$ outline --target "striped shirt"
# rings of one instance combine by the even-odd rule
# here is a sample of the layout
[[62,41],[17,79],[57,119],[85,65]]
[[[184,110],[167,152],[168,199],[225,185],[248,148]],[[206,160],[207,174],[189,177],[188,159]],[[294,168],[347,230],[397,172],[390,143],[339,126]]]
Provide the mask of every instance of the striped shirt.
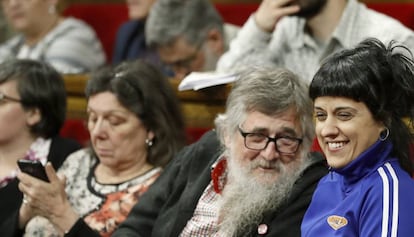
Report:
[[213,236],[217,237],[222,236],[218,233],[219,215],[219,202],[221,190],[222,190],[226,181],[227,174],[227,170],[226,159],[222,156],[213,164],[212,169],[212,179],[210,183],[206,188],[201,196],[194,212],[193,216],[187,223],[180,236],[181,237],[206,236]]

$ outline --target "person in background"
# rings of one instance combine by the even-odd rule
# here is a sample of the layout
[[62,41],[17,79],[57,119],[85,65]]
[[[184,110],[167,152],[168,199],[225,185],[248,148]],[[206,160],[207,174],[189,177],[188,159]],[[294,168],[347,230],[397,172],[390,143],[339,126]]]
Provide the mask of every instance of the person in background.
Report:
[[409,49],[393,42],[387,46],[377,39],[367,39],[352,49],[341,51],[326,60],[316,74],[310,85],[309,94],[314,102],[314,112],[316,119],[316,136],[331,169],[329,173],[319,182],[302,224],[302,236],[394,236],[402,237],[412,236],[414,232],[413,220],[414,216],[414,181],[411,177],[413,170],[409,149],[413,139],[410,129],[403,118],[414,119],[414,64],[413,57]]
[[258,9],[246,22],[235,39],[230,43],[230,48],[220,59],[217,65],[217,70],[227,72],[236,71],[250,64],[267,65],[273,65],[285,67],[295,72],[305,81],[309,83],[323,60],[329,55],[340,50],[353,47],[361,41],[368,37],[375,37],[386,43],[395,39],[414,50],[414,32],[396,20],[385,15],[369,9],[362,3],[355,0],[263,0]]
[[322,155],[308,152],[314,136],[314,132],[311,101],[307,94],[309,88],[291,72],[284,69],[250,67],[237,78],[228,97],[225,114],[219,114],[215,121],[216,129],[207,133],[196,143],[185,148],[178,154],[131,212],[128,217],[114,233],[112,237],[139,236],[285,236],[300,237],[300,223],[319,179],[328,172]]
[[148,45],[156,50],[161,60],[165,65],[169,66],[174,73],[174,78],[181,79],[193,71],[210,71],[215,70],[217,61],[222,54],[227,50],[229,41],[237,34],[238,27],[224,22],[212,3],[208,0],[158,0],[153,4],[146,22],[145,31],[146,39]]
[[61,73],[81,73],[90,71],[103,65],[106,61],[104,52],[100,42],[92,28],[85,23],[77,19],[69,17],[65,18],[58,12],[57,5],[59,1],[33,0],[26,1],[18,0],[5,0],[1,2],[2,9],[8,22],[16,31],[16,35],[7,41],[0,45],[0,61],[8,60],[11,58],[32,59],[47,62]]
[[[177,98],[167,78],[155,67],[142,61],[123,63],[115,67],[104,68],[92,74],[86,88],[88,123],[92,147],[84,149],[70,155],[59,170],[59,175],[64,175],[65,179],[59,178],[50,165],[45,166],[50,183],[41,182],[22,173],[18,175],[20,182],[19,187],[26,196],[27,203],[20,210],[32,214],[20,217],[22,227],[26,222],[25,236],[47,236],[75,231],[89,231],[99,236],[109,236],[126,217],[134,204],[139,201],[141,196],[158,177],[164,167],[185,142],[184,124]],[[34,215],[38,215],[29,222],[29,218]],[[80,236],[91,236],[82,232]]]
[[160,60],[156,52],[152,49],[147,46],[145,36],[145,22],[150,10],[151,6],[157,0],[126,0],[129,16],[130,21],[127,22],[121,25],[118,31],[116,37],[116,41],[112,61],[113,64],[118,64],[124,61],[131,60],[140,59],[144,59],[156,65],[161,65]]
[[10,26],[7,22],[5,18],[2,10],[0,8],[0,43],[2,43],[6,41],[7,39],[11,38],[14,34],[14,33]]
[[49,161],[55,169],[59,168],[69,154],[82,147],[75,141],[59,137],[59,132],[65,121],[66,109],[66,93],[62,77],[55,69],[46,63],[25,59],[14,59],[0,64],[0,185],[0,236],[20,236],[17,232],[19,210],[24,196],[19,190],[16,176],[18,172],[17,159],[37,160],[44,164]]

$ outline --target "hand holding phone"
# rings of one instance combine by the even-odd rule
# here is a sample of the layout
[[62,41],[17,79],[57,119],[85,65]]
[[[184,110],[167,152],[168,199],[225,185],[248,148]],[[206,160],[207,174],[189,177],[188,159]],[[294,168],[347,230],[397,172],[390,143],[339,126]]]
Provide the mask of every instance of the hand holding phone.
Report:
[[22,160],[18,160],[17,163],[21,171],[35,177],[47,182],[49,182],[44,166],[42,165],[40,161],[30,160],[20,159]]

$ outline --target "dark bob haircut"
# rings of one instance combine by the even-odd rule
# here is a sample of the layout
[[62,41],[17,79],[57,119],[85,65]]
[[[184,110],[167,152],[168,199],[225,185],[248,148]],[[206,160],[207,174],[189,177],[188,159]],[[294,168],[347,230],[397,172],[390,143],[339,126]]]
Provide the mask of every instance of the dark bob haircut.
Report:
[[413,137],[410,129],[411,124],[404,122],[403,118],[407,118],[412,122],[414,110],[414,64],[410,50],[404,46],[391,42],[386,46],[377,39],[370,38],[363,41],[354,48],[341,51],[328,58],[323,64],[314,77],[310,85],[309,94],[312,100],[322,96],[345,97],[365,104],[368,108],[376,121],[382,122],[390,131],[389,138],[393,145],[392,155],[398,158],[402,167],[411,174],[413,170],[409,149]]
[[8,60],[0,64],[0,84],[9,81],[17,81],[17,91],[20,95],[22,107],[26,110],[36,108],[41,112],[41,120],[30,128],[32,134],[46,138],[49,138],[58,135],[61,128],[65,120],[66,114],[66,92],[64,82],[62,76],[50,65],[46,63],[29,59],[15,59],[11,60]]

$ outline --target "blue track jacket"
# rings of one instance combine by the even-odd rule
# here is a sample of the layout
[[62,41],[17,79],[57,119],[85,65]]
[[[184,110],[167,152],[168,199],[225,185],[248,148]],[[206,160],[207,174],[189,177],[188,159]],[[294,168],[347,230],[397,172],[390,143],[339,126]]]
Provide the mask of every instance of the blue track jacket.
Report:
[[378,141],[344,168],[334,169],[321,179],[314,194],[310,205],[304,217],[301,228],[302,237],[331,237],[335,236],[352,237],[414,237],[414,181],[407,172],[401,168],[397,159],[390,157],[392,145],[389,141]]

